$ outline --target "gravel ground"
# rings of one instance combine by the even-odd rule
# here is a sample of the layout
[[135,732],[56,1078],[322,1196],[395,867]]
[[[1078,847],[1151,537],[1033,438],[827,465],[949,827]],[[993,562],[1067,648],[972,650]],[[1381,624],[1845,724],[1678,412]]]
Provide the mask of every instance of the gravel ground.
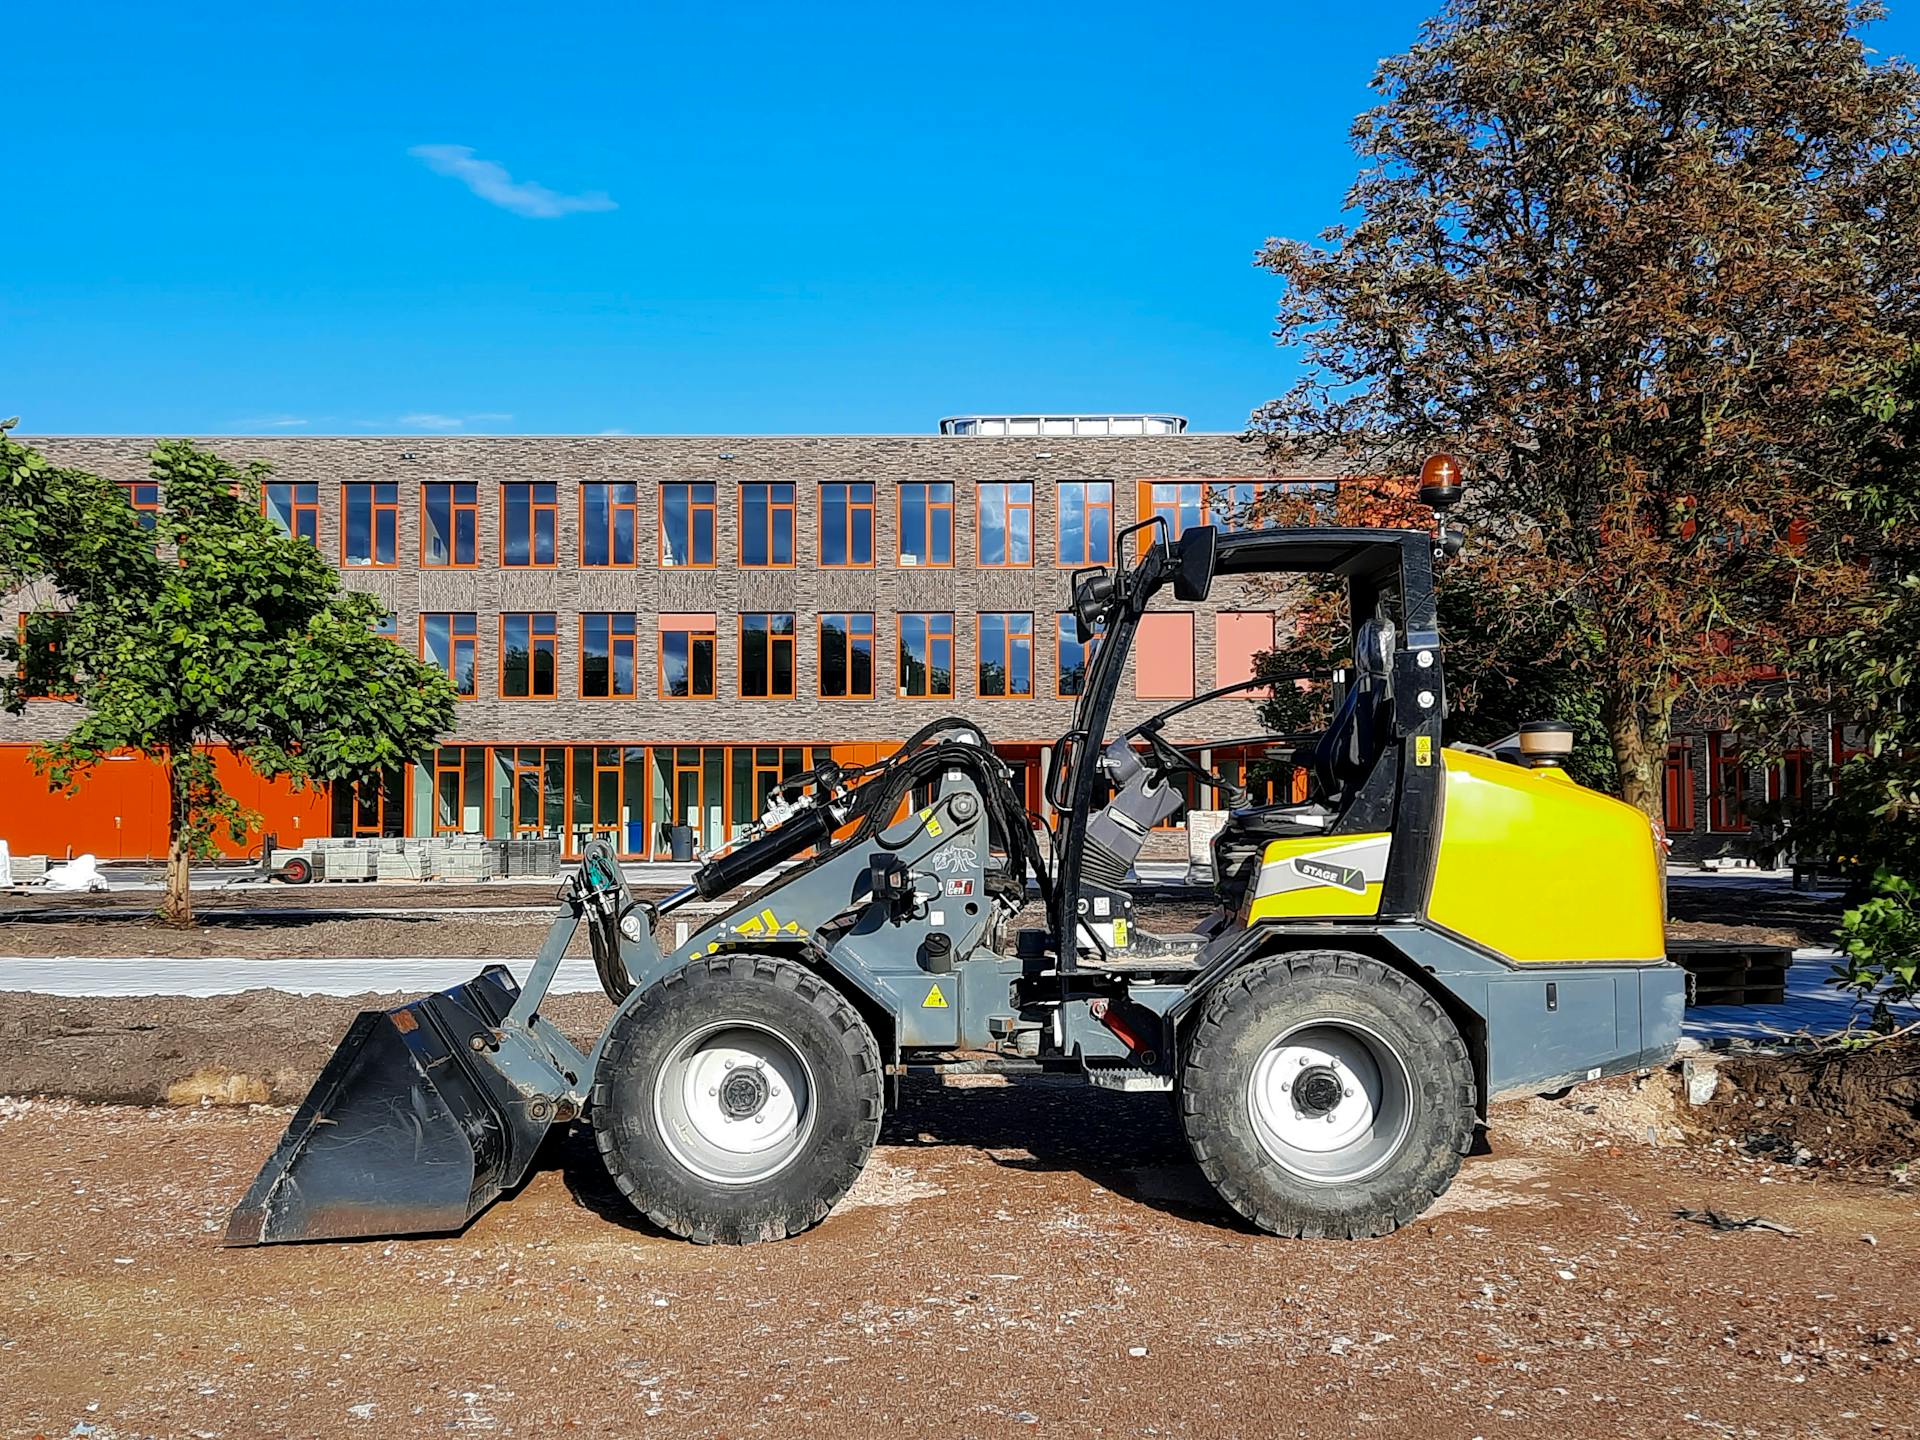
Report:
[[[1912,1298],[1920,1284],[1920,1203],[1907,1187],[1858,1183],[1683,1143],[1661,1093],[1620,1082],[1497,1109],[1490,1144],[1431,1213],[1393,1237],[1362,1243],[1285,1242],[1250,1233],[1221,1214],[1190,1165],[1164,1100],[1038,1082],[912,1087],[854,1195],[818,1229],[788,1243],[742,1250],[697,1247],[651,1234],[626,1212],[581,1135],[556,1144],[528,1185],[455,1237],[222,1251],[215,1235],[287,1118],[271,1108],[140,1109],[0,1100],[0,1433],[24,1436],[374,1436],[429,1433],[950,1437],[1044,1434],[1227,1437],[1288,1434],[1824,1436],[1915,1433],[1920,1373]],[[1773,1219],[1798,1233],[1716,1232],[1672,1215],[1705,1206]]]

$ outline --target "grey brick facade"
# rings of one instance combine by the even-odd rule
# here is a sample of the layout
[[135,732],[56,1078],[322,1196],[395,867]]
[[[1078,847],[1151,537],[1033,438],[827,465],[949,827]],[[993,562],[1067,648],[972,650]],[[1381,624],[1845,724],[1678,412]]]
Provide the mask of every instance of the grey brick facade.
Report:
[[[1068,727],[1073,702],[1057,698],[1053,618],[1065,607],[1069,571],[1056,562],[1057,485],[1070,479],[1113,482],[1116,529],[1135,523],[1141,480],[1264,478],[1260,447],[1234,435],[1191,435],[1105,438],[819,437],[540,437],[218,438],[200,442],[237,461],[266,460],[279,480],[318,485],[320,552],[339,563],[342,485],[386,481],[399,485],[397,565],[389,570],[342,566],[348,586],[375,594],[395,613],[401,641],[414,644],[422,612],[475,612],[479,697],[462,702],[452,743],[805,743],[898,740],[938,712],[957,709],[1006,742],[1049,742]],[[639,615],[639,699],[578,699],[580,614],[629,610]],[[714,700],[656,699],[659,612],[717,612],[718,636]],[[632,481],[639,487],[641,564],[635,569],[588,569],[580,563],[581,484],[596,481]],[[558,699],[498,699],[500,613],[549,610],[558,616]],[[951,612],[955,618],[954,701],[896,698],[897,616],[903,612]],[[975,694],[976,615],[997,610],[1034,615],[1034,699],[980,699]],[[714,481],[718,506],[715,569],[669,571],[656,563],[662,485],[682,481]],[[790,701],[740,698],[737,614],[764,610],[796,616],[796,697]],[[976,565],[977,486],[1023,480],[1034,484],[1034,563],[1031,569],[985,570]],[[477,568],[462,571],[420,568],[421,486],[436,481],[472,481],[478,503]],[[818,615],[839,610],[876,615],[874,700],[818,698]],[[796,566],[785,570],[743,569],[738,560],[740,486],[758,480],[796,485]],[[555,482],[559,504],[555,567],[516,570],[500,566],[501,484],[528,480]],[[819,564],[820,484],[836,481],[872,482],[876,488],[876,564],[870,569],[823,569]],[[901,568],[897,563],[898,485],[914,480],[955,485],[953,568]],[[151,439],[35,436],[31,442],[51,459],[121,480],[144,479]],[[1232,581],[1195,613],[1195,692],[1215,685],[1214,615],[1220,610],[1271,608],[1243,582]],[[1195,710],[1179,723],[1183,740],[1248,733],[1248,706],[1234,701]],[[65,730],[64,706],[34,705],[23,718],[0,717],[0,742],[46,739]],[[1117,718],[1129,724],[1168,702],[1135,700],[1130,684],[1122,692]]]

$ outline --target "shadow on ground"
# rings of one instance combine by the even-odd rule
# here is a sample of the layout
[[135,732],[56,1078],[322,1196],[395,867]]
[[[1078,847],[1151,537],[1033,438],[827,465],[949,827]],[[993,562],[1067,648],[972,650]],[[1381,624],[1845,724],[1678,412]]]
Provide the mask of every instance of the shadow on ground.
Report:
[[[1005,1169],[1033,1173],[1072,1172],[1117,1195],[1182,1219],[1201,1220],[1252,1233],[1216,1196],[1194,1164],[1167,1094],[1124,1094],[1096,1089],[1077,1080],[1018,1076],[1005,1085],[945,1086],[931,1080],[909,1079],[903,1087],[902,1104],[883,1120],[880,1146],[927,1150],[961,1147],[978,1152]],[[576,1203],[611,1221],[648,1235],[660,1233],[637,1213],[608,1177],[587,1124],[576,1124],[551,1139],[536,1168],[559,1170]]]

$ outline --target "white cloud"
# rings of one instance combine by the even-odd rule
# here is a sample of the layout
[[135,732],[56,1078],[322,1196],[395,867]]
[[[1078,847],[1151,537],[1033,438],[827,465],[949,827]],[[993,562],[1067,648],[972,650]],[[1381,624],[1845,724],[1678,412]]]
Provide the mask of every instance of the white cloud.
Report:
[[307,418],[284,415],[252,417],[235,422],[233,428],[244,431],[262,431],[272,429],[285,429],[305,427],[311,423]]
[[436,173],[462,181],[473,194],[487,202],[527,218],[557,219],[573,213],[603,212],[617,209],[616,203],[602,190],[572,195],[561,194],[533,181],[515,181],[509,172],[497,162],[478,158],[469,146],[436,144],[414,146],[407,152]]
[[460,431],[470,424],[486,424],[510,421],[514,417],[509,412],[479,412],[461,415],[452,415],[435,412],[415,412],[400,416],[397,424],[404,428],[440,432]]

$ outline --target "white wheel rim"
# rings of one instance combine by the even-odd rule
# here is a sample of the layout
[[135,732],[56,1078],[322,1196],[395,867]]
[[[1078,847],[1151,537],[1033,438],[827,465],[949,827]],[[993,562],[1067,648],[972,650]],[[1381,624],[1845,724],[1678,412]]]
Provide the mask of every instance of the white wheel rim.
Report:
[[1352,1183],[1378,1171],[1396,1155],[1410,1130],[1414,1106],[1411,1076],[1396,1049],[1375,1031],[1352,1021],[1324,1019],[1295,1026],[1270,1043],[1250,1072],[1247,1095],[1250,1121],[1265,1153],[1285,1170],[1303,1180],[1327,1185]]
[[734,1186],[755,1184],[780,1172],[802,1152],[811,1135],[815,1112],[813,1075],[795,1046],[777,1032],[749,1022],[721,1022],[692,1033],[678,1044],[655,1078],[654,1114],[667,1150],[690,1172],[712,1183]]

